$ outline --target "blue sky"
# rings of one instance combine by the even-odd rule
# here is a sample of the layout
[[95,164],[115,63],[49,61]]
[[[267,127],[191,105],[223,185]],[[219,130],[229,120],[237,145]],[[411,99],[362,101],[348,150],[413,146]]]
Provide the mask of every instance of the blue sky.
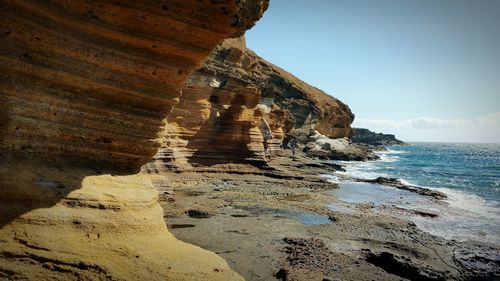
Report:
[[262,19],[247,34],[247,45],[261,56],[348,104],[356,116],[354,125],[395,134],[404,140],[419,141],[500,142],[500,0],[382,0],[271,0],[270,7]]

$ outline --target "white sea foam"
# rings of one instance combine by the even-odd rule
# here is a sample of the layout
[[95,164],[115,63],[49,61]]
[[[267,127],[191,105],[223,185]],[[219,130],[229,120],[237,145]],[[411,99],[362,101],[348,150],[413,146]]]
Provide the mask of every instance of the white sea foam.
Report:
[[[500,245],[500,209],[492,203],[488,202],[473,194],[442,188],[437,189],[447,194],[448,199],[436,201],[431,198],[406,191],[384,186],[353,182],[342,184],[340,189],[331,191],[339,199],[348,203],[359,203],[370,202],[376,206],[396,206],[408,210],[416,210],[438,214],[437,218],[424,217],[408,212],[403,212],[389,208],[377,209],[381,212],[390,212],[391,215],[412,221],[421,229],[432,234],[448,239],[453,239],[459,241],[472,240],[491,243]],[[327,205],[331,208],[339,206]],[[335,211],[346,212],[340,209]]]
[[405,151],[397,150],[387,149],[386,151],[381,151],[383,154],[383,152],[391,154],[404,154],[408,153]]
[[447,202],[449,207],[466,212],[469,216],[476,215],[482,218],[500,219],[500,207],[498,203],[492,201],[488,201],[476,195],[469,192],[448,188],[440,188],[418,185],[404,179],[397,179],[402,183],[407,185],[411,185],[432,190],[436,190],[446,194],[447,198],[442,201]]
[[[448,196],[442,202],[428,201],[421,201],[415,207],[440,214],[438,218],[429,218],[415,217],[409,218],[413,221],[422,229],[432,234],[440,236],[449,239],[453,239],[458,241],[473,240],[491,243],[500,244],[500,207],[498,203],[492,201],[488,201],[474,194],[464,191],[447,188],[439,188],[424,186],[419,187],[441,191]],[[402,183],[410,185],[416,185],[406,180],[400,179]]]
[[377,154],[380,158],[380,160],[378,161],[385,162],[394,162],[398,161],[400,157],[397,155],[405,153],[404,151],[392,150],[389,149],[385,151],[380,151],[376,152],[376,156]]
[[[500,209],[497,203],[491,201],[487,201],[484,199],[474,194],[462,191],[445,188],[435,188],[438,190],[446,194],[448,198],[445,200],[449,205],[452,208],[462,211],[472,217],[477,216],[475,217],[497,220],[500,222]],[[500,229],[500,223],[499,226]]]
[[[447,199],[438,201],[422,196],[411,194],[401,196],[403,191],[398,191],[391,187],[374,186],[374,188],[370,188],[369,200],[381,204],[391,205],[395,204],[408,209],[420,210],[438,214],[438,217],[434,218],[422,217],[417,215],[401,214],[392,214],[413,221],[421,229],[435,235],[448,239],[459,241],[473,240],[500,245],[500,207],[497,202],[487,201],[477,195],[463,191],[446,188],[423,187],[440,191],[447,195]],[[349,175],[366,178],[372,178],[383,175],[374,171],[364,171],[361,167],[359,170],[355,169],[348,172]],[[341,177],[333,176],[332,178],[337,183],[341,182]],[[404,184],[417,186],[409,181],[400,179]],[[345,190],[346,194],[350,194],[356,191],[352,191]],[[342,195],[338,198],[342,200]]]
[[357,178],[366,179],[372,179],[381,176],[388,176],[375,170],[375,163],[372,161],[368,161],[366,162],[347,162],[341,163],[343,167],[344,167],[346,171],[344,172],[341,171],[337,172],[339,174]]
[[[408,181],[404,179],[398,179],[400,182],[406,185],[407,185],[418,186],[414,184],[409,181]],[[428,187],[423,187],[426,188]],[[422,187],[421,185],[420,187]]]
[[325,174],[320,176],[326,178],[328,182],[333,183],[340,183],[341,181],[341,180],[338,176],[334,175]]
[[399,160],[399,157],[395,155],[387,154],[378,154],[380,158],[380,160],[378,161],[385,162],[395,162]]
[[500,246],[500,221],[498,209],[487,205],[482,205],[481,200],[474,198],[467,194],[460,199],[452,198],[446,201],[451,205],[434,205],[434,209],[438,211],[439,216],[436,218],[411,217],[410,219],[416,223],[418,227],[432,234],[440,236],[449,239],[453,239],[459,241],[472,240],[496,244]]
[[[472,240],[493,243],[500,245],[500,203],[493,201],[489,201],[470,192],[457,189],[431,187],[419,185],[410,180],[399,178],[402,183],[441,191],[447,195],[447,199],[437,201],[425,196],[414,194],[403,194],[392,187],[386,188],[379,186],[371,187],[366,195],[364,189],[356,187],[360,183],[352,182],[344,186],[345,190],[337,195],[339,199],[345,198],[346,203],[362,199],[370,201],[377,204],[394,205],[407,209],[420,210],[438,214],[438,217],[432,218],[419,216],[408,212],[401,212],[392,214],[415,222],[423,230],[442,237],[459,241]],[[405,158],[404,154],[409,152],[389,149],[391,150],[377,152],[381,159],[376,161],[356,162],[338,162],[347,170],[343,172],[337,172],[336,177],[332,179],[337,183],[342,183],[343,176],[367,179],[373,179],[381,176],[386,177],[394,177],[394,170],[397,165],[391,164]],[[433,186],[459,186],[464,183],[454,181],[454,177],[433,178]],[[418,169],[412,177],[415,180],[419,179]],[[498,186],[498,179],[493,186]]]
[[432,219],[414,216],[416,217],[409,218],[421,229],[434,235],[442,237],[446,239],[460,241],[465,241],[469,240],[495,244],[496,245],[500,245],[500,233],[498,229],[498,221],[495,222],[481,221],[460,217],[455,217],[443,216]]

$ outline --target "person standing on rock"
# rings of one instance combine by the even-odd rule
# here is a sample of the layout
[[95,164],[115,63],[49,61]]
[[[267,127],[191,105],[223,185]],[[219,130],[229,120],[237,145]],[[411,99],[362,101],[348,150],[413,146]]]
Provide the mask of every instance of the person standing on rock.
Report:
[[297,140],[295,138],[291,138],[293,139],[289,142],[289,146],[292,151],[292,155],[295,156],[295,150],[297,146]]
[[269,124],[266,120],[266,119],[262,117],[260,120],[259,126],[259,130],[260,130],[263,137],[263,142],[265,153],[267,153],[268,152],[269,140],[273,139],[272,131]]

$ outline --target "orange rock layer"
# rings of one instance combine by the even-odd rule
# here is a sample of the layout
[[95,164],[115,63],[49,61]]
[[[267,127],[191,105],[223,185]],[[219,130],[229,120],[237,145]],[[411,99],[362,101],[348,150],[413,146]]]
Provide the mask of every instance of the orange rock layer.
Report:
[[249,164],[262,167],[266,165],[266,160],[281,149],[287,133],[297,130],[307,130],[314,129],[332,138],[348,137],[350,133],[350,125],[354,118],[348,106],[318,89],[307,84],[290,74],[264,60],[245,47],[245,38],[241,37],[236,39],[228,39],[216,48],[202,68],[190,77],[178,104],[173,109],[167,120],[167,126],[164,132],[164,141],[160,150],[156,155],[153,162],[143,167],[146,172],[158,172],[164,170],[197,170],[214,168],[219,169],[242,169],[237,164]]
[[[166,117],[178,100],[186,80],[224,38],[240,36],[257,21],[268,6],[267,0],[210,0],[132,1],[127,0],[97,1],[70,0],[24,1],[0,1],[0,279],[45,280],[241,280],[240,276],[229,268],[226,262],[215,254],[176,240],[167,230],[150,176],[142,175],[115,176],[137,172],[156,152],[162,142],[159,133],[164,130]],[[239,115],[239,110],[229,111]]]
[[156,157],[156,163],[160,169],[181,169],[185,170],[216,165],[249,164],[257,165],[265,164],[263,140],[259,127],[262,117],[255,109],[260,97],[259,91],[252,88],[235,88],[231,91],[208,87],[187,86],[183,91],[183,97],[167,119],[167,124],[164,132],[165,142]]
[[258,19],[266,7],[266,1],[200,1],[196,0],[158,1],[0,1],[0,69],[1,73],[0,86],[2,93],[0,101],[2,152],[21,156],[26,155],[71,165],[97,167],[111,170],[135,171],[155,154],[159,146],[157,136],[164,119],[178,99],[185,81],[192,71],[199,67],[215,46],[228,36],[240,35]]

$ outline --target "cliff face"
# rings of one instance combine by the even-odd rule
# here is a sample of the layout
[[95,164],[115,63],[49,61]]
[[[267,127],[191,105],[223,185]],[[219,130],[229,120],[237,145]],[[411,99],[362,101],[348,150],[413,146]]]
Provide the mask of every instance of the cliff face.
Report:
[[274,108],[278,108],[287,111],[290,117],[289,124],[284,127],[286,131],[303,128],[308,126],[316,128],[319,132],[332,138],[340,138],[348,136],[354,116],[348,106],[328,94],[302,81],[296,77],[280,68],[266,61],[244,46],[244,39],[241,38],[237,40],[231,39],[227,40],[215,50],[199,71],[194,74],[213,75],[216,80],[221,82],[221,88],[229,87],[233,84],[240,85],[251,85],[261,90],[261,104]]
[[116,176],[111,175],[134,173],[154,155],[161,143],[158,133],[163,130],[165,118],[177,102],[186,80],[224,38],[241,36],[260,17],[267,7],[267,0],[239,1],[235,0],[217,1],[179,0],[166,1],[0,1],[0,198],[0,277],[36,279],[176,279],[239,279],[217,255],[178,241],[168,233],[149,178],[140,175]]
[[259,57],[245,46],[245,39],[241,37],[236,39],[227,39],[215,49],[200,69],[190,77],[178,104],[169,116],[163,145],[153,162],[145,167],[145,171],[157,171],[172,169],[186,170],[210,166],[226,167],[236,164],[247,163],[263,167],[270,156],[279,149],[287,133],[296,130],[309,132],[311,128],[331,138],[342,138],[350,135],[350,125],[354,118],[348,106],[318,89],[307,84],[290,74]]
[[198,68],[214,47],[226,37],[240,35],[261,15],[265,1],[213,1],[170,1],[166,4],[156,1],[118,1],[114,3],[88,1],[53,1],[47,2],[29,1],[1,2],[1,39],[2,101],[2,151],[16,155],[36,155],[37,159],[66,163],[71,159],[74,166],[100,167],[113,172],[118,170],[135,171],[155,153],[158,147],[157,134],[164,119],[178,99],[185,81],[192,71]]

